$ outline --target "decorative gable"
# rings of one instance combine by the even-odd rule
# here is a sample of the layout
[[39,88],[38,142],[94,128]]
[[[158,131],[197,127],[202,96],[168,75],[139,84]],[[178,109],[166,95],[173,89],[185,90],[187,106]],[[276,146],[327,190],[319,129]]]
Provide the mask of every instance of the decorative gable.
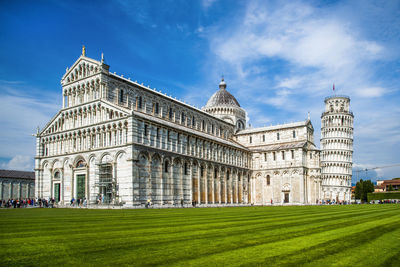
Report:
[[104,123],[105,122],[121,118],[126,117],[130,115],[130,110],[126,108],[101,100],[93,102],[76,106],[59,111],[53,118],[42,130],[40,134],[42,135],[46,135],[87,126]]
[[[102,65],[106,65],[100,62],[82,55],[81,55],[77,60],[72,66],[71,68],[67,68],[65,73],[61,80],[61,82],[63,86],[68,84],[88,77],[96,74],[100,73],[103,69]],[[108,72],[108,67],[107,70]]]

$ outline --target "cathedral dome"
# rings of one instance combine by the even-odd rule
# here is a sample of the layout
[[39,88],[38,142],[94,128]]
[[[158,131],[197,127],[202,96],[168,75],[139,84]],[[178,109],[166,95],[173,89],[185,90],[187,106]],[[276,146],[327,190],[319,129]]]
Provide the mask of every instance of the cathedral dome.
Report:
[[222,79],[219,85],[220,90],[213,94],[206,104],[205,108],[210,108],[222,106],[240,107],[240,105],[234,96],[227,91],[226,88],[226,84],[223,78]]

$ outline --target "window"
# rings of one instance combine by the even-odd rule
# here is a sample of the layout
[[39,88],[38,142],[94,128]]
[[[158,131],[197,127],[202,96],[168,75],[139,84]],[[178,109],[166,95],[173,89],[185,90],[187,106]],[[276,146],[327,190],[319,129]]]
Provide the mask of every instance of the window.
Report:
[[280,136],[278,132],[277,135],[277,140],[280,140]]
[[294,159],[294,150],[291,150],[291,158]]
[[230,172],[228,170],[227,175],[227,180],[231,179],[230,178]]
[[147,136],[148,134],[148,127],[145,123],[144,128],[144,135]]
[[212,125],[212,134],[214,134],[214,125]]
[[173,114],[173,110],[170,106],[169,111],[169,119],[172,120]]
[[155,114],[159,114],[159,103],[156,102],[155,105],[155,111],[154,109]]
[[138,99],[138,108],[141,109],[142,109],[142,96],[139,96]]
[[277,153],[273,152],[273,159],[275,162],[276,158],[276,154]]
[[54,179],[60,179],[60,172],[58,171],[56,171],[54,175]]
[[265,142],[265,135],[262,135],[262,141]]
[[205,128],[205,121],[203,119],[202,124],[202,129],[204,132]]
[[270,177],[271,176],[267,175],[267,181],[266,179],[267,185],[270,185]]
[[195,117],[193,115],[192,122],[192,126],[195,127],[195,123],[197,123],[195,121]]
[[204,173],[204,168],[202,165],[200,168],[200,176],[203,177]]
[[170,141],[170,133],[168,129],[167,132],[167,141]]
[[296,131],[293,131],[293,138],[296,138]]
[[181,124],[184,124],[185,122],[185,113],[182,112],[181,115]]
[[286,152],[282,151],[282,160],[285,160],[285,153]]
[[180,133],[178,133],[177,136],[177,143],[180,144]]
[[252,137],[250,135],[249,140],[250,145],[252,142]]
[[159,128],[157,128],[156,131],[156,138],[159,139]]
[[124,93],[122,89],[120,89],[119,94],[120,92],[119,97],[120,104],[121,103],[125,102],[124,101],[123,97],[124,99]]
[[167,173],[169,172],[169,162],[167,161],[165,161],[164,166],[164,172]]
[[312,152],[310,152],[310,159],[312,159]]
[[188,165],[185,161],[184,166],[184,174],[187,175],[188,175]]
[[267,161],[267,153],[264,153],[264,161]]

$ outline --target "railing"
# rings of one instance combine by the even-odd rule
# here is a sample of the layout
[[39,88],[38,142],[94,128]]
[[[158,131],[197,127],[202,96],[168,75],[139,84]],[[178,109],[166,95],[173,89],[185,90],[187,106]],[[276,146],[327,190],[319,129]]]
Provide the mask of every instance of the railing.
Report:
[[321,117],[325,115],[326,114],[343,114],[347,115],[349,114],[353,116],[354,116],[352,111],[350,110],[348,111],[332,111],[322,112]]
[[350,97],[346,95],[334,95],[326,97],[325,96],[325,101],[331,98],[338,98],[336,97],[346,98],[350,99]]

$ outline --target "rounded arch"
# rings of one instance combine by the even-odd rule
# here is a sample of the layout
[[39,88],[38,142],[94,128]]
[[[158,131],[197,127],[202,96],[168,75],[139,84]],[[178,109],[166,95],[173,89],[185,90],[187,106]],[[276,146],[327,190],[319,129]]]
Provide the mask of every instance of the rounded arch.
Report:
[[119,150],[115,155],[114,160],[116,161],[120,158],[124,156],[125,156],[126,152],[123,150]]
[[85,167],[87,163],[86,159],[81,155],[77,155],[79,156],[76,156],[72,163],[74,168],[78,168]]
[[105,152],[101,154],[100,159],[100,163],[109,163],[113,162],[113,158],[110,153],[106,152]]
[[139,161],[142,160],[143,156],[144,157],[148,160],[150,159],[150,155],[149,152],[145,151],[140,151],[137,156],[137,160]]

